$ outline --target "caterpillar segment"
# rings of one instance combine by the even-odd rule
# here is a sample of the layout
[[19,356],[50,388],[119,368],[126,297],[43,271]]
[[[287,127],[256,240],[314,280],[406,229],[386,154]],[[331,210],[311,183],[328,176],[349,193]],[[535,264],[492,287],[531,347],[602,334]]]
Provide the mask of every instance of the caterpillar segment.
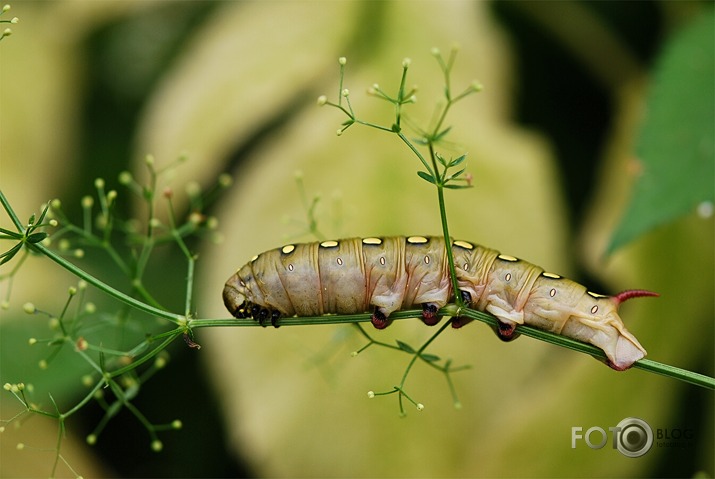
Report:
[[[383,329],[390,324],[390,314],[398,310],[422,308],[422,322],[430,326],[439,323],[438,309],[454,299],[443,237],[411,237],[359,238],[287,245],[256,256],[228,279],[223,292],[224,303],[231,314],[239,318],[252,318],[264,325],[278,326],[281,317],[372,312],[371,322],[376,329]],[[624,325],[618,314],[619,305],[630,298],[658,295],[644,290],[629,290],[612,297],[593,293],[583,286],[525,261],[473,243],[459,240],[451,242],[460,296],[469,307],[490,313],[498,319],[497,336],[506,342],[518,337],[517,325],[525,324],[591,344],[603,350],[609,366],[617,370],[624,370],[646,355],[646,351]],[[458,328],[470,321],[465,318],[454,318],[451,326]]]

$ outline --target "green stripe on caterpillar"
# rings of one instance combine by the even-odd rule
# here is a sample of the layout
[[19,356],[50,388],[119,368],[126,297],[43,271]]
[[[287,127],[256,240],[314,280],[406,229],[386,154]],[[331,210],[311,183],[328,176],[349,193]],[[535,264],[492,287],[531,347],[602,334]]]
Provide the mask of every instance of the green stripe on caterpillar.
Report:
[[[254,318],[264,325],[269,322],[277,327],[280,317],[372,312],[372,324],[380,330],[390,324],[389,315],[394,311],[422,307],[422,322],[432,326],[440,320],[437,310],[454,299],[443,237],[408,237],[360,238],[287,245],[258,255],[229,278],[223,292],[224,303],[231,314],[238,318]],[[467,241],[452,241],[454,261],[460,296],[469,307],[490,313],[498,319],[497,335],[506,341],[516,338],[515,325],[524,324],[592,344],[606,352],[608,366],[623,371],[645,356],[646,351],[625,327],[617,311],[621,302],[634,297],[658,295],[644,290],[629,290],[612,297],[589,292],[584,286],[514,257]],[[468,322],[463,318],[454,318],[453,327],[460,327]]]

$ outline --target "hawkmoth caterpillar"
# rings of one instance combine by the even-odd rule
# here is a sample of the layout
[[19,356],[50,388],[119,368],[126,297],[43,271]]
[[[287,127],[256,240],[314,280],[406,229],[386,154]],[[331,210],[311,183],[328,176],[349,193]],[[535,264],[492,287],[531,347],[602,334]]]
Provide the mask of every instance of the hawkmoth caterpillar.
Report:
[[[422,307],[422,322],[432,326],[440,320],[436,312],[454,298],[443,237],[408,237],[359,238],[288,245],[257,255],[227,280],[223,292],[224,303],[230,313],[238,318],[254,318],[264,325],[269,322],[277,327],[280,317],[372,312],[371,323],[380,330],[390,323],[389,316],[393,311]],[[506,341],[518,336],[515,325],[526,324],[591,344],[603,350],[609,366],[617,370],[624,370],[646,355],[646,351],[624,325],[618,314],[618,307],[624,301],[633,297],[658,295],[644,290],[627,290],[613,297],[594,293],[577,283],[522,260],[473,243],[458,240],[451,243],[460,297],[468,307],[490,313],[498,319],[497,336]],[[458,328],[468,321],[456,317],[451,325]]]

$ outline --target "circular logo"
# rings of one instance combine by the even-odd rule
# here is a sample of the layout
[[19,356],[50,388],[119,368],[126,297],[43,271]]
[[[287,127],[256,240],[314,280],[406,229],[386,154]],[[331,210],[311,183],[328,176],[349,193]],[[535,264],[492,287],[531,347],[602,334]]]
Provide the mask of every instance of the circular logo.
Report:
[[653,433],[648,423],[638,418],[629,417],[624,419],[618,423],[617,427],[621,429],[617,433],[617,438],[616,442],[618,451],[628,457],[639,457],[645,454],[651,448],[653,441]]

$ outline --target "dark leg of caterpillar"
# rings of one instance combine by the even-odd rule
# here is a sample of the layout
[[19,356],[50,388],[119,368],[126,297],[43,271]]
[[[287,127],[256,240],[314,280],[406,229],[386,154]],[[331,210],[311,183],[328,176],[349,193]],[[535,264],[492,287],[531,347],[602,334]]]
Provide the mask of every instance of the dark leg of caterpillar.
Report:
[[384,313],[383,313],[376,307],[372,315],[371,321],[373,325],[376,329],[382,329],[386,328],[389,324],[389,320],[387,318]]
[[254,314],[254,319],[257,319],[260,325],[264,327],[268,326],[267,321],[271,315],[271,311],[265,308],[257,307],[255,308],[258,308],[257,314]]
[[438,308],[436,304],[432,303],[423,303],[422,305],[423,309],[422,314],[422,319],[424,323],[429,326],[433,326],[437,324],[441,320],[441,316],[437,315]]
[[233,310],[230,310],[231,314],[235,317],[241,319],[245,318],[249,316],[250,307],[250,303],[244,302],[237,307]]
[[452,317],[451,325],[453,329],[458,329],[469,323],[473,321],[471,318],[465,317],[454,317],[453,319]]
[[271,313],[271,325],[276,328],[277,328],[281,325],[277,323],[281,316],[281,313],[277,310],[273,310]]
[[520,335],[515,330],[515,325],[511,323],[505,323],[499,320],[495,329],[497,336],[503,341],[508,342],[515,339]]
[[[459,329],[473,320],[469,318],[465,317],[454,317],[452,320],[451,325],[453,329]],[[472,300],[471,294],[467,291],[460,290],[459,293],[464,305],[468,307],[471,306]]]

